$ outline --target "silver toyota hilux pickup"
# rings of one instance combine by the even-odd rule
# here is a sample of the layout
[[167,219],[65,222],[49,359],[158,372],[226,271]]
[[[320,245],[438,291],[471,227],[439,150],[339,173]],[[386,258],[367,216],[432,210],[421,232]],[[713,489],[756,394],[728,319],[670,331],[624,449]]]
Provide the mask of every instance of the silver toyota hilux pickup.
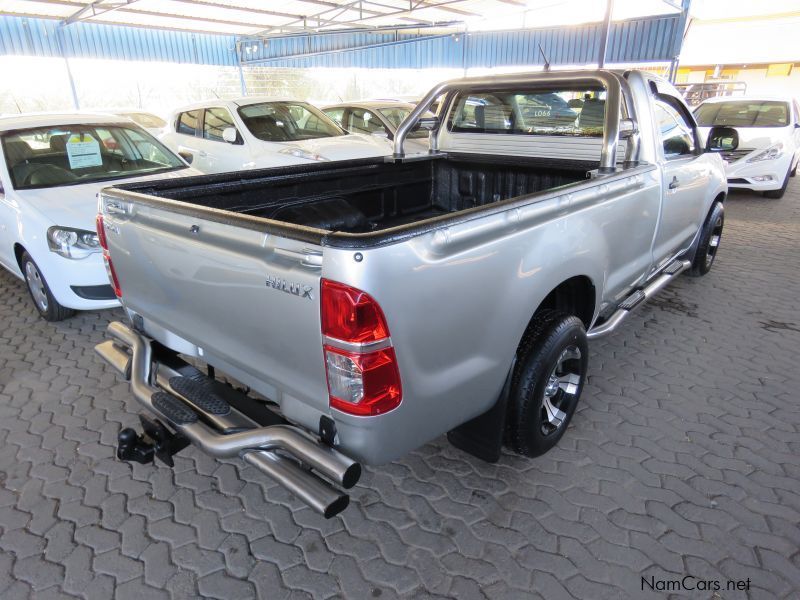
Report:
[[[715,128],[701,141],[693,116],[671,84],[645,71],[584,70],[469,78],[442,83],[430,91],[397,131],[391,158],[331,162],[126,185],[102,191],[97,225],[111,282],[127,313],[127,323],[114,322],[96,351],[126,379],[142,407],[142,433],[126,428],[119,434],[120,459],[172,463],[172,456],[190,443],[217,457],[242,457],[324,515],[332,517],[348,505],[346,490],[357,482],[363,464],[388,462],[446,432],[454,445],[485,460],[497,461],[503,444],[522,455],[539,456],[557,443],[571,420],[586,380],[589,340],[611,332],[636,308],[682,272],[701,276],[711,269],[720,241],[727,188],[720,151],[735,148],[739,141],[733,129]],[[405,156],[404,139],[418,128],[430,130],[430,152]],[[310,121],[292,136],[318,135]],[[431,104],[442,97],[437,116],[424,115]]]

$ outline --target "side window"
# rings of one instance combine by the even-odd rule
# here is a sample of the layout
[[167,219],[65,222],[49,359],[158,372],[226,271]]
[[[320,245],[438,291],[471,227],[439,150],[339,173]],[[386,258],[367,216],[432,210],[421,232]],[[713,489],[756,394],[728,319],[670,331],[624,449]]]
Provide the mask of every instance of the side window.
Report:
[[177,123],[177,132],[183,134],[192,136],[196,135],[196,133],[200,112],[199,110],[195,110],[182,113],[179,115]]
[[379,118],[369,111],[363,109],[353,108],[350,112],[350,116],[348,129],[354,132],[366,134],[371,134],[377,131],[385,132],[385,128]]
[[213,141],[223,141],[223,130],[231,127],[236,128],[231,115],[226,108],[206,108],[203,125],[203,138]]
[[694,154],[696,149],[694,132],[692,127],[680,112],[666,101],[660,98],[654,98],[654,109],[655,117],[662,143],[665,158],[670,159]]
[[340,126],[343,126],[344,108],[330,108],[332,109],[327,109],[323,112],[330,118]]

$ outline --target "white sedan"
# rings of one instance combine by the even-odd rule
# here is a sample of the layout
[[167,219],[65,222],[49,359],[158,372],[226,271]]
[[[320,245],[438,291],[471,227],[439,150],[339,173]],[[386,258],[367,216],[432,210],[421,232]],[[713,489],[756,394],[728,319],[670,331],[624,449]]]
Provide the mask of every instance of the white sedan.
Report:
[[33,302],[42,317],[49,321],[58,321],[72,316],[75,311],[109,308],[119,305],[117,290],[110,283],[96,229],[97,193],[108,185],[142,180],[198,174],[156,139],[130,120],[111,115],[64,114],[60,115],[16,115],[0,119],[0,264],[16,276],[25,280]]
[[736,150],[721,153],[727,164],[726,173],[729,187],[761,191],[768,198],[781,198],[787,188],[789,177],[795,175],[800,157],[800,107],[795,100],[761,97],[716,97],[704,101],[694,111],[701,133],[707,135],[711,126],[727,126],[736,129],[739,135],[739,144]]
[[305,102],[257,97],[249,97],[230,101],[215,100],[191,105],[177,110],[169,121],[165,133],[158,138],[202,173],[216,173],[318,162],[386,156],[393,152],[389,140],[347,133],[322,112]]

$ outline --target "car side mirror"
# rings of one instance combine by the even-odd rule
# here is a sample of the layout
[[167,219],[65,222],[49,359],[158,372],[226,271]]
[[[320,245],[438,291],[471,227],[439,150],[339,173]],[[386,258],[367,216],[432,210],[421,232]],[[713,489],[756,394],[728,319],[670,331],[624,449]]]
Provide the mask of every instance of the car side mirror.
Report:
[[735,150],[739,147],[739,134],[734,128],[723,126],[715,126],[709,131],[706,146],[706,152],[719,152]]
[[236,144],[238,137],[237,130],[233,127],[226,127],[222,132],[222,137],[224,141],[231,144]]
[[193,161],[194,155],[188,152],[178,152],[178,154],[186,163],[190,165]]

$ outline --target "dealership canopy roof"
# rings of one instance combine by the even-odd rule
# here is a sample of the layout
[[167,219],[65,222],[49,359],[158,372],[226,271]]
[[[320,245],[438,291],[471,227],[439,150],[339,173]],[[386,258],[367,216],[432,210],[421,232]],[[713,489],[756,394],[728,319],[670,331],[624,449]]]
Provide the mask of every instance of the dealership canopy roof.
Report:
[[[56,19],[65,24],[87,22],[247,36],[271,36],[303,32],[384,28],[451,27],[457,24],[498,21],[499,28],[537,27],[573,22],[586,22],[602,20],[606,2],[602,0],[284,0],[280,1],[246,0],[0,0],[0,13],[21,16]],[[682,0],[615,0],[615,19],[679,11]],[[632,7],[638,14],[630,14],[626,6]],[[551,23],[554,15],[561,23]]]

